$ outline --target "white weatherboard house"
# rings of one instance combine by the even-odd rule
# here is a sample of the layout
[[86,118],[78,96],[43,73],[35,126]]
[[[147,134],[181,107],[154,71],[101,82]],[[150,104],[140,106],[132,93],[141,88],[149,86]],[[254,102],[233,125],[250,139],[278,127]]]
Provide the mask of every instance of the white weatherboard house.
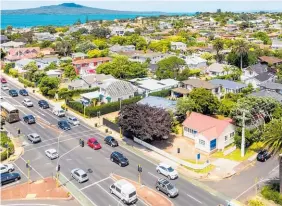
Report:
[[216,150],[221,150],[230,144],[234,142],[235,130],[235,126],[226,120],[221,120],[195,112],[190,113],[192,114],[187,114],[187,117],[183,123],[183,131],[184,129],[183,135],[188,138],[194,140],[195,144],[195,148],[207,153],[210,153]]

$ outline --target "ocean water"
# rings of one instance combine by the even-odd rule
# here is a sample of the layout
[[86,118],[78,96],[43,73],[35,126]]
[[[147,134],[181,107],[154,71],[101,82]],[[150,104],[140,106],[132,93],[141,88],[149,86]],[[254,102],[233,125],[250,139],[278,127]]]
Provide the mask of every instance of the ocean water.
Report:
[[[87,17],[90,20],[106,20],[123,19],[134,18],[140,16],[159,16],[159,14],[157,13],[151,13],[145,14],[147,13],[137,14],[131,13],[129,14],[104,14],[82,15],[46,15],[30,14],[22,15],[24,14],[18,15],[2,15],[1,13],[1,28],[5,28],[9,25],[11,25],[16,28],[20,28],[36,26],[56,25],[57,26],[70,25],[74,24],[79,18],[84,23]],[[168,14],[171,15],[181,15],[179,14]],[[192,14],[185,14],[188,15],[194,15]]]

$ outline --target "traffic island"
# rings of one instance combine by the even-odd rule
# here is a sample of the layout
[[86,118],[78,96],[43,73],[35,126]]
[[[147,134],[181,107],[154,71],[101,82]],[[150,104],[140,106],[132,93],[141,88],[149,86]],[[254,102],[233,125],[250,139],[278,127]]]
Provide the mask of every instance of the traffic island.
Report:
[[132,180],[115,174],[111,174],[111,177],[116,181],[121,180],[119,179],[124,179],[126,180],[135,186],[137,192],[137,196],[148,205],[153,206],[172,206],[174,205],[167,197],[160,193],[144,185],[139,184],[139,183]]
[[42,180],[40,180],[30,183],[25,183],[9,187],[1,190],[1,200],[9,200],[28,199],[69,199],[70,197],[69,193],[65,189],[64,187],[56,187],[56,182],[53,178],[49,177]]

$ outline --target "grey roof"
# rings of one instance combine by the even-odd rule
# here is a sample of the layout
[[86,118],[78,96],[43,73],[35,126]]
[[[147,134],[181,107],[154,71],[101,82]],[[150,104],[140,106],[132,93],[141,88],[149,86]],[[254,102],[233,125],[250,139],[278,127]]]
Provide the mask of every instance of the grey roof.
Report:
[[282,95],[277,93],[277,92],[262,90],[261,91],[255,92],[249,95],[253,96],[262,97],[267,97],[272,98],[280,102],[281,104],[282,102]]
[[216,63],[214,63],[210,65],[207,69],[209,71],[219,72],[223,72],[224,71],[224,67],[231,67],[228,65]]
[[221,85],[224,87],[222,88],[235,89],[239,89],[247,87],[247,85],[240,83],[228,80],[216,79],[212,79],[214,80],[210,80],[209,82],[215,85]]
[[82,78],[86,83],[90,85],[96,83],[100,83],[105,80],[109,79],[113,79],[115,78],[111,75],[99,74],[91,74],[89,75],[83,76]]
[[30,62],[34,62],[34,60],[30,59],[22,59],[15,62],[15,64],[19,65],[24,66],[30,63]]
[[118,97],[126,95],[129,95],[136,92],[137,90],[137,88],[135,87],[129,82],[121,80],[113,79],[107,79],[109,80],[105,80],[105,81],[100,87],[100,88],[105,89],[108,94],[112,97]]
[[266,82],[261,84],[258,86],[265,88],[265,89],[278,90],[282,90],[282,84],[278,83],[270,82]]
[[72,82],[68,85],[71,87],[76,88],[81,87],[88,86],[85,82],[85,81],[81,79],[78,79],[71,81]]
[[254,77],[256,79],[261,82],[267,81],[268,80],[273,77],[273,74],[268,72],[263,72],[265,73],[262,73]]
[[215,85],[209,82],[203,80],[195,79],[190,79],[188,80],[182,81],[182,83],[184,83],[186,85],[190,85],[195,88],[201,88],[210,89],[208,90],[213,89],[219,87],[218,85]]
[[267,71],[267,67],[269,66],[259,63],[258,63],[254,65],[251,65],[248,69],[253,71],[257,73],[258,74],[259,74],[263,73]]
[[8,36],[2,35],[0,37],[1,42],[2,41],[7,41],[10,40],[6,37]]
[[87,54],[80,52],[76,52],[78,53],[72,53],[72,57],[74,58],[83,57],[87,57]]
[[51,57],[47,58],[40,58],[34,59],[34,61],[39,62],[45,64],[46,64],[59,61],[60,60],[56,57]]
[[169,100],[161,97],[150,96],[145,98],[144,98],[137,103],[141,104],[146,105],[146,104],[151,107],[153,107],[162,108],[162,109],[175,111],[176,109],[176,101]]

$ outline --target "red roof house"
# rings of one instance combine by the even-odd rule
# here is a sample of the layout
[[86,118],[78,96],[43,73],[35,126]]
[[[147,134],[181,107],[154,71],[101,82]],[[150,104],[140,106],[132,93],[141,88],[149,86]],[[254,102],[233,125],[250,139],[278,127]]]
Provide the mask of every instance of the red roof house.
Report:
[[30,47],[26,48],[12,48],[8,50],[8,54],[7,55],[4,59],[5,61],[14,62],[18,60],[25,59],[29,59],[36,58],[37,56],[40,52],[40,48],[38,47]]
[[227,120],[220,120],[209,116],[194,112],[190,113],[187,117],[183,123],[183,135],[195,141],[195,147],[200,150],[209,153],[214,151],[218,149],[223,149],[234,141],[235,131],[235,126]]
[[90,73],[95,73],[95,70],[100,64],[105,63],[111,61],[111,58],[107,57],[100,57],[100,58],[82,59],[76,60],[72,62],[72,63],[76,70],[76,73],[82,75],[89,73],[89,71],[91,71]]

